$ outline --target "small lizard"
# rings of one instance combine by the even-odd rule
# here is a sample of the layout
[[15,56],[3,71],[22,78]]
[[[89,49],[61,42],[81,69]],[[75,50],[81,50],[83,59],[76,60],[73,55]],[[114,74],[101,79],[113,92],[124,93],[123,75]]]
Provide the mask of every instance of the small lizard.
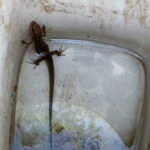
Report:
[[52,150],[52,110],[53,100],[54,84],[54,65],[52,57],[52,55],[56,54],[57,56],[61,56],[63,51],[66,49],[62,50],[62,46],[59,50],[50,51],[48,46],[44,41],[42,38],[42,37],[46,36],[45,26],[43,24],[42,29],[39,24],[38,24],[34,21],[31,22],[32,37],[30,42],[25,42],[23,39],[22,42],[24,44],[30,45],[34,40],[34,43],[35,49],[38,54],[40,54],[40,57],[37,59],[32,61],[33,64],[35,64],[35,67],[40,64],[38,63],[43,60],[46,60],[48,66],[50,79],[50,92],[49,109],[49,118],[50,132],[50,136],[51,150]]

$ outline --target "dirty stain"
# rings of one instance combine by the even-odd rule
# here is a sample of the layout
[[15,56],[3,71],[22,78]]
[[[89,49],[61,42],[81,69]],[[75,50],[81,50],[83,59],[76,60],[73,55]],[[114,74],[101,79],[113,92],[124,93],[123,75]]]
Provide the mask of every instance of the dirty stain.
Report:
[[51,12],[55,11],[56,7],[55,9],[55,5],[47,5],[49,6],[43,5],[42,9],[47,13],[51,13]]
[[113,10],[112,13],[117,14],[119,13],[115,10]]
[[14,85],[13,88],[14,91],[16,92],[18,88],[18,86],[16,85]]
[[40,7],[41,9],[41,11],[46,11],[44,12],[51,14],[49,13],[56,12],[71,13],[76,13],[74,14],[82,15],[84,12],[83,13],[85,6],[81,4],[81,5],[77,3],[68,2],[68,3],[65,1],[55,0],[57,1],[53,0],[50,1],[46,0],[31,0],[26,2],[25,3],[26,7],[29,8],[36,7]]
[[62,126],[60,126],[56,128],[55,130],[59,135],[64,129],[64,127]]
[[99,4],[99,6],[95,5],[92,5],[90,8],[93,15],[91,16],[97,16],[100,24],[99,27],[100,30],[104,31],[106,27],[105,22],[106,18],[107,17],[105,16],[110,17],[110,13],[111,15],[112,13],[113,12],[109,13],[105,11],[104,11],[103,7],[100,6],[103,6]]
[[[66,7],[76,8],[80,9],[85,8],[84,5],[79,5],[81,4],[76,5],[71,2],[70,3],[66,3],[66,1],[62,2],[62,0],[60,1],[61,0],[56,0],[56,3]],[[77,3],[76,2],[76,4],[77,4]]]
[[134,18],[137,19],[138,19],[139,22],[141,26],[145,26],[145,22],[147,17],[147,15],[148,1],[146,0],[135,0],[129,1],[131,0],[125,0],[125,7],[123,12],[125,21],[126,23],[130,22],[128,21]]
[[102,6],[92,5],[91,7],[91,11],[94,15],[98,14],[99,15],[103,13],[104,13],[102,8],[100,7]]
[[[105,6],[106,5],[108,4],[103,1],[95,1],[93,2],[92,0],[87,3],[83,2],[85,1],[79,3],[78,1],[74,1],[68,0],[69,1],[61,0],[31,0],[27,1],[24,1],[25,4],[21,4],[23,5],[27,6],[25,7],[32,9],[30,8],[36,7],[40,8],[41,13],[42,12],[45,12],[49,14],[56,12],[58,12],[68,14],[74,14],[90,18],[97,17],[96,22],[91,22],[94,24],[95,24],[99,23],[98,28],[98,29],[102,30],[102,33],[105,29],[106,28],[110,28],[111,24],[105,23],[108,19],[109,18],[115,20],[114,16],[119,15],[123,16],[124,14],[117,10],[113,10],[112,8],[106,9]],[[92,3],[91,4],[91,5],[88,4]],[[112,18],[113,16],[113,19]]]

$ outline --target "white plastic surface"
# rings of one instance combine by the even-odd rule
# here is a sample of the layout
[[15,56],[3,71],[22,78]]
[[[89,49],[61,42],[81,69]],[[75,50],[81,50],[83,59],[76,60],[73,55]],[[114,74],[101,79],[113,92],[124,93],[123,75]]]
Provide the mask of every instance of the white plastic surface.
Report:
[[[23,39],[30,39],[29,30],[29,25],[32,20],[37,21],[40,25],[45,24],[47,28],[47,37],[52,38],[57,38],[80,39],[103,42],[109,43],[123,47],[127,47],[130,51],[134,52],[143,58],[146,75],[146,95],[143,108],[143,115],[142,119],[143,125],[140,131],[138,150],[147,150],[149,145],[150,137],[150,99],[150,95],[149,91],[150,87],[150,82],[149,78],[150,74],[150,66],[149,62],[150,58],[150,53],[149,49],[150,45],[149,38],[150,40],[150,17],[149,13],[150,11],[149,0],[130,0],[132,1],[124,0],[78,0],[74,1],[70,0],[30,0],[26,1],[22,0],[1,0],[0,3],[0,150],[9,150],[10,146],[9,142],[12,112],[14,112],[15,98],[17,83],[21,61],[23,57],[25,49],[20,41]],[[109,86],[105,88],[109,91]]]

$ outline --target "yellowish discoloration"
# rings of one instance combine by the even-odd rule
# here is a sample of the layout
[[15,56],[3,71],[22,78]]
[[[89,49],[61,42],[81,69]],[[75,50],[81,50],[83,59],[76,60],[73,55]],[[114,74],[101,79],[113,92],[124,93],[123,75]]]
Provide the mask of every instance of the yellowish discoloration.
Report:
[[133,1],[129,0],[125,0],[124,16],[126,24],[129,20],[130,20],[134,18],[138,19],[139,22],[142,27],[143,25],[144,27],[145,23],[147,16],[147,10],[148,4],[147,0],[131,0]]

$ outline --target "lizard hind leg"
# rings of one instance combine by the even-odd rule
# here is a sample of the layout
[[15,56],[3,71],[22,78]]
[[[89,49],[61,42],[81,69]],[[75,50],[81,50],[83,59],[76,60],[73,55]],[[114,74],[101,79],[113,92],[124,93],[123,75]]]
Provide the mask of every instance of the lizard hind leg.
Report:
[[40,63],[40,62],[46,58],[46,55],[41,55],[43,56],[39,55],[42,56],[36,59],[31,59],[27,61],[28,63],[36,65],[32,68],[35,69]]
[[35,69],[39,64],[39,62],[35,61],[37,60],[30,59],[26,62],[28,63],[36,65],[32,68]]

